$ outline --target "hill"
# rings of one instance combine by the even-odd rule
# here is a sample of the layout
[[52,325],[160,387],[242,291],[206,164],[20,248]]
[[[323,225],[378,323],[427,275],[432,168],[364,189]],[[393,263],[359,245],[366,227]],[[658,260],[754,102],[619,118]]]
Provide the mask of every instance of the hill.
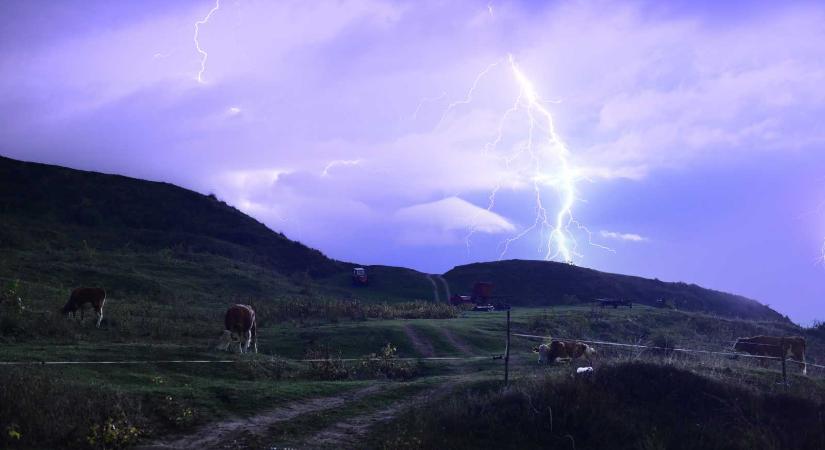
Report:
[[[434,299],[433,283],[426,274],[411,269],[385,266],[367,266],[371,280],[369,288],[353,288],[348,277],[354,264],[331,259],[319,251],[292,240],[211,195],[203,195],[171,184],[0,158],[0,278],[22,281],[40,290],[30,297],[63,297],[70,287],[81,285],[104,285],[113,297],[138,296],[150,299],[208,299],[224,303],[229,299],[286,299],[300,297],[354,298],[371,301],[426,300]],[[782,315],[752,300],[683,283],[668,283],[636,277],[611,274],[554,262],[512,260],[459,266],[445,274],[453,292],[467,292],[475,281],[494,281],[497,294],[510,296],[508,300],[515,305],[540,306],[585,302],[597,297],[622,297],[650,305],[658,298],[669,298],[681,309],[763,320],[782,320]]]
[[496,285],[494,294],[502,296],[505,301],[517,306],[542,306],[572,304],[588,302],[598,298],[621,298],[648,305],[654,305],[657,299],[668,299],[677,309],[711,313],[731,317],[738,317],[759,320],[788,320],[776,311],[754,300],[740,296],[703,288],[694,284],[645,279],[640,277],[607,273],[562,263],[543,261],[508,260],[496,262],[470,264],[456,267],[444,275],[454,292],[467,291],[475,281],[491,281]]
[[[212,195],[203,195],[171,184],[21,161],[0,157],[0,276],[7,279],[17,279],[64,292],[70,287],[85,284],[106,286],[114,296],[137,295],[152,298],[173,296],[181,298],[226,297],[283,297],[293,295],[327,294],[348,297],[363,294],[349,287],[348,275],[353,264],[334,260],[269,228]],[[399,295],[405,298],[431,298],[432,289],[424,274],[404,268],[374,267],[377,284],[365,297],[391,299]]]

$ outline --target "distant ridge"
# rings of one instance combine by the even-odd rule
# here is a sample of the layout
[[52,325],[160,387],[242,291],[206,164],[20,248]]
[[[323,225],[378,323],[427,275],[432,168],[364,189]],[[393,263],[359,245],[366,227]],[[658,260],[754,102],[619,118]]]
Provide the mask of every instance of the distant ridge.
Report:
[[444,275],[454,290],[467,290],[476,279],[495,283],[495,294],[504,295],[511,304],[525,306],[540,306],[589,302],[598,298],[623,298],[640,304],[654,305],[657,299],[667,299],[679,309],[712,313],[726,316],[762,320],[787,320],[784,316],[757,301],[741,296],[703,288],[694,284],[653,280],[635,276],[613,274],[551,261],[507,260],[495,262],[479,263],[457,266]]

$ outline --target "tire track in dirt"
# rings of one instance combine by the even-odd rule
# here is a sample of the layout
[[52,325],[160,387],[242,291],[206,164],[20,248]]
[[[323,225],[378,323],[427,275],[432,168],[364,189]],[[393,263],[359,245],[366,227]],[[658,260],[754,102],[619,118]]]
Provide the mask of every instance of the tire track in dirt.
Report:
[[423,357],[430,357],[434,356],[434,349],[431,342],[421,337],[410,324],[404,324],[403,329],[406,335],[411,342],[415,350]]
[[462,354],[466,356],[470,356],[474,355],[472,348],[465,342],[456,336],[447,328],[441,328],[440,330],[445,339],[454,347],[459,350]]
[[437,277],[444,287],[445,292],[446,296],[446,301],[449,302],[451,297],[451,293],[449,285],[444,277],[440,275],[435,275],[436,279]]
[[432,275],[427,274],[426,277],[432,285],[433,289],[433,294],[434,302],[436,303],[440,303],[440,298],[438,285],[436,283]]
[[264,433],[271,425],[291,420],[303,414],[312,413],[339,407],[345,404],[368,396],[380,391],[386,387],[382,384],[376,384],[366,388],[334,396],[322,397],[306,400],[295,401],[248,418],[233,417],[225,420],[204,425],[189,434],[168,439],[161,439],[134,447],[138,450],[198,449],[228,448],[226,442],[234,441],[233,436],[243,432],[255,434]]
[[385,407],[375,411],[341,420],[313,434],[310,438],[289,447],[305,449],[339,448],[337,449],[357,448],[372,427],[378,424],[388,422],[395,418],[398,414],[407,409],[422,404],[434,396],[439,395],[453,388],[456,382],[449,382],[436,388],[430,389],[403,400],[397,401]]

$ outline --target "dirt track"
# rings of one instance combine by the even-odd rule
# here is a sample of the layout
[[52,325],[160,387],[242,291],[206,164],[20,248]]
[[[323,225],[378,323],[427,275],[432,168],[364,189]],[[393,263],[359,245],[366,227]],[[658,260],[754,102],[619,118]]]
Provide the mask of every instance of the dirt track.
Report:
[[390,421],[406,408],[422,403],[432,396],[440,394],[452,388],[454,383],[450,382],[434,389],[429,389],[410,398],[393,403],[383,408],[373,412],[348,418],[335,423],[316,433],[307,439],[294,445],[300,449],[336,448],[340,449],[359,448],[359,444],[374,425]]
[[403,329],[416,351],[423,357],[430,357],[434,356],[434,349],[431,343],[427,340],[421,337],[410,324],[405,324]]
[[249,434],[263,433],[273,424],[288,421],[300,415],[335,408],[378,392],[386,386],[382,384],[377,384],[363,389],[339,395],[292,402],[251,417],[245,418],[234,417],[202,426],[190,434],[163,439],[137,446],[138,450],[185,449],[198,449],[235,448],[232,444],[236,436],[242,433]]
[[461,352],[464,356],[472,356],[474,353],[470,347],[463,341],[459,338],[454,335],[448,328],[442,328],[441,331],[442,334],[449,343]]

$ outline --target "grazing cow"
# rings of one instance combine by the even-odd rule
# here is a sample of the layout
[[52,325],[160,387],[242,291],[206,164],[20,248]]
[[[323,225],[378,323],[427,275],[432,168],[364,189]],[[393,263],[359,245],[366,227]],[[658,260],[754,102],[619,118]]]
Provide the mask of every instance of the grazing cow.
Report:
[[777,358],[786,357],[801,363],[803,367],[802,373],[807,375],[807,366],[805,360],[805,354],[806,342],[804,337],[798,336],[779,337],[771,336],[756,336],[747,338],[738,338],[734,346],[734,350],[754,355],[775,357]]
[[594,348],[582,342],[576,341],[571,341],[553,340],[548,344],[542,344],[534,348],[533,352],[539,354],[538,364],[552,364],[558,359],[572,360],[584,356],[589,360],[596,352]]
[[243,353],[248,352],[251,344],[256,354],[257,352],[256,323],[254,310],[247,305],[236,304],[229,307],[225,315],[225,328],[218,348],[227,351],[233,340],[233,334],[238,336],[238,352]]
[[72,314],[74,318],[78,309],[81,311],[81,322],[84,318],[84,305],[88,303],[94,308],[97,319],[96,327],[100,327],[101,322],[103,315],[102,311],[106,298],[106,293],[103,288],[81,287],[73,290],[68,301],[61,310],[64,315]]

